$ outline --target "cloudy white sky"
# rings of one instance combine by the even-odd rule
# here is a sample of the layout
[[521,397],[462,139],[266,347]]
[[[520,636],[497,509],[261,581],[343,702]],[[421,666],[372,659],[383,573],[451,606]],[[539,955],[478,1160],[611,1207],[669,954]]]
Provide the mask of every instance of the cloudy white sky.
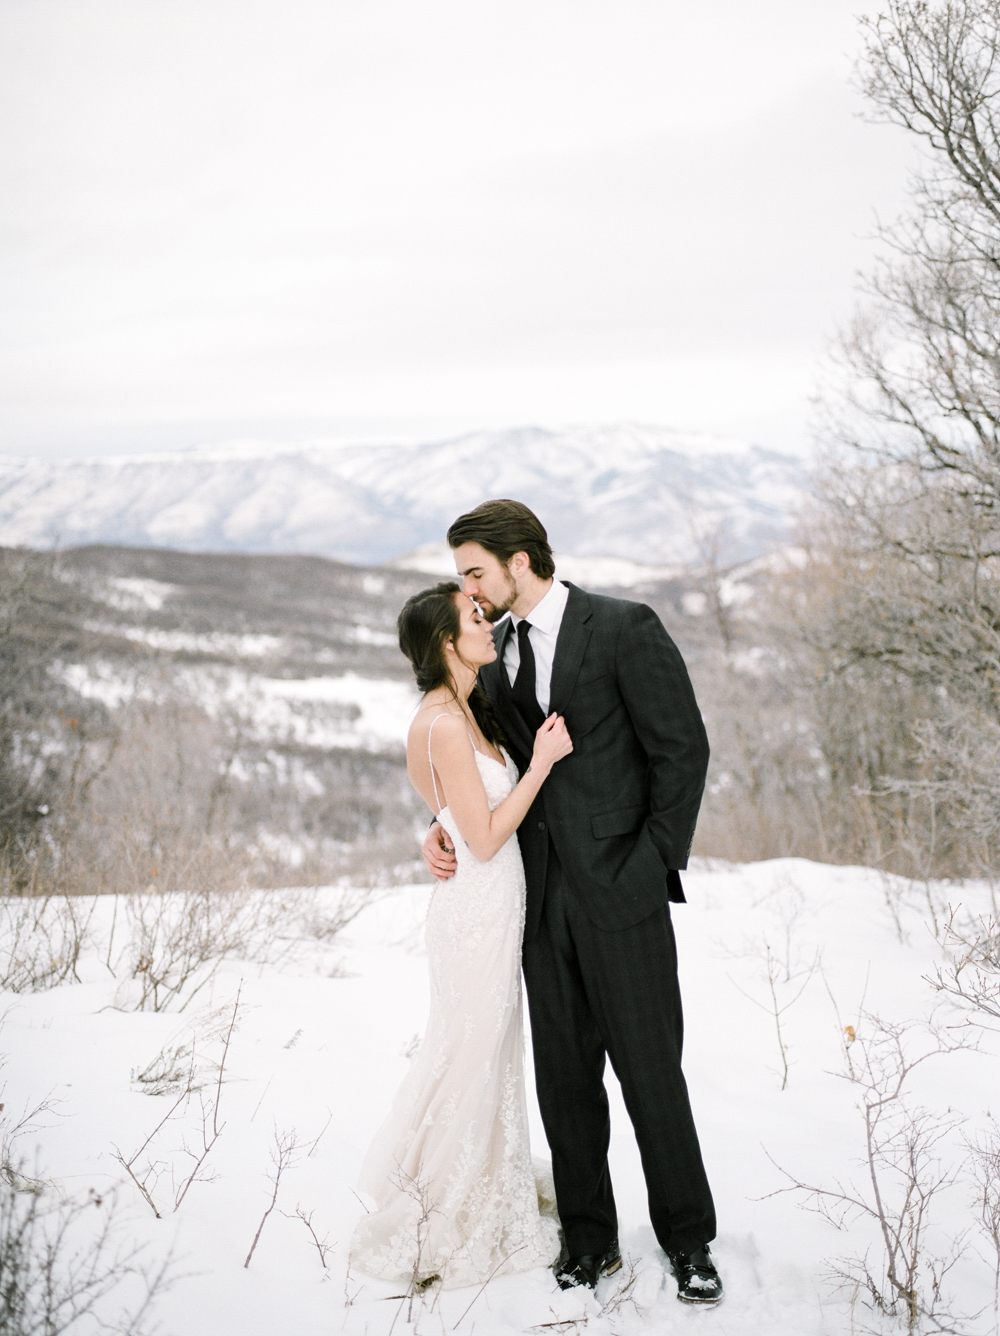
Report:
[[848,76],[860,44],[851,0],[294,0],[0,0],[0,409],[0,451],[55,456],[154,448],[239,438],[427,437],[476,427],[632,420],[741,436],[783,448],[802,448],[818,358],[851,305],[855,271],[871,262],[873,218],[899,211],[909,147],[894,129],[864,124]]

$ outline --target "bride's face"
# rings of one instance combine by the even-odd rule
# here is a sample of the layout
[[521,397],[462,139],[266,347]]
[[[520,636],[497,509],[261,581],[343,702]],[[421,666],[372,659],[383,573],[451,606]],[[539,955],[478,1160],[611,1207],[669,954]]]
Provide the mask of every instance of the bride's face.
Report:
[[476,669],[495,660],[497,655],[493,641],[491,627],[471,600],[459,592],[455,597],[460,619],[460,628],[458,638],[446,646],[446,652],[454,653],[469,667]]

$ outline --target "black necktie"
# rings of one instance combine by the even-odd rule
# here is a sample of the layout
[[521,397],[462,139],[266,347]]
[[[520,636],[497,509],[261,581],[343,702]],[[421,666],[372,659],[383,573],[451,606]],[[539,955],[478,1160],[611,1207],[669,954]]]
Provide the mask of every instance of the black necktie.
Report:
[[528,633],[530,625],[525,619],[518,624],[517,630],[519,654],[519,666],[512,689],[512,696],[519,711],[531,734],[535,733],[544,721],[545,717],[538,703],[536,691],[536,669],[535,660]]

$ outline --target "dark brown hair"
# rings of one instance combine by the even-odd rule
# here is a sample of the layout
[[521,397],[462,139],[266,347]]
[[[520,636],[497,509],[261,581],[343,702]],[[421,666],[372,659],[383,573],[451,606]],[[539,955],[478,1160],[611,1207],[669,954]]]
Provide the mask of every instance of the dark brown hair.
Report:
[[[397,626],[400,648],[412,665],[418,689],[424,694],[441,686],[447,687],[456,698],[454,684],[445,658],[444,649],[447,642],[456,643],[460,633],[460,614],[455,596],[462,591],[456,582],[443,582],[409,597],[398,617]],[[477,680],[469,699],[470,709],[484,737],[495,746],[506,741],[487,694]]]
[[471,511],[459,517],[448,530],[447,539],[453,549],[467,542],[476,542],[505,565],[518,552],[523,551],[528,555],[531,571],[540,578],[547,579],[554,575],[555,567],[545,528],[531,510],[522,503],[508,499],[497,499],[484,502]]

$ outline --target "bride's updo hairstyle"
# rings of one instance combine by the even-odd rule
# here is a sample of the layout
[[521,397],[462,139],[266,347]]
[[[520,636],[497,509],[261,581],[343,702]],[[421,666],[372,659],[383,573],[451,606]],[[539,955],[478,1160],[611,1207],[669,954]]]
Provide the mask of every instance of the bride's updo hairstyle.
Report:
[[[419,592],[408,599],[400,613],[397,622],[400,649],[410,662],[414,672],[418,689],[423,695],[439,687],[446,687],[457,700],[454,684],[445,657],[445,645],[450,642],[455,646],[460,634],[461,624],[456,596],[462,592],[457,582],[449,581]],[[487,694],[477,680],[469,699],[470,709],[484,737],[494,746],[506,741]]]

